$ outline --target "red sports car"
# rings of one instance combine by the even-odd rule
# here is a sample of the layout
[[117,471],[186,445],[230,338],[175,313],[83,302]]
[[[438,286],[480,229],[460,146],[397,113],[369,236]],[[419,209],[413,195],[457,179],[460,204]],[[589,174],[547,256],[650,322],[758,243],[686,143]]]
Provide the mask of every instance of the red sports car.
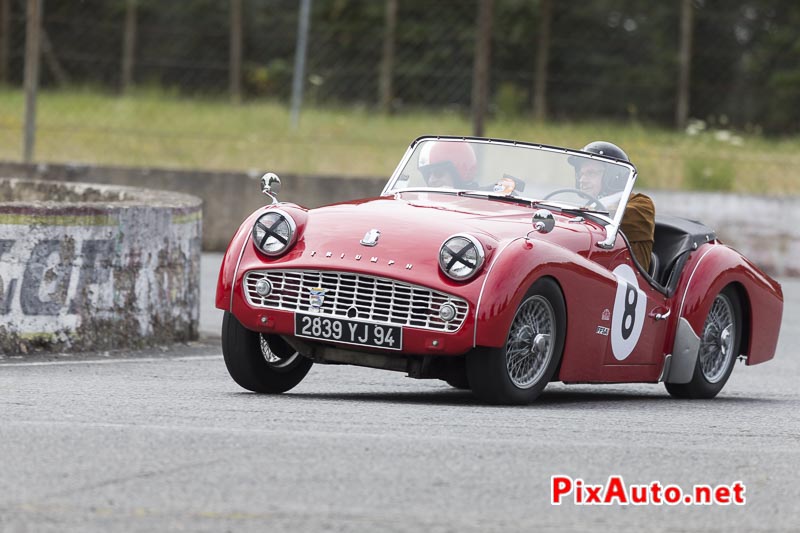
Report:
[[[275,199],[281,182],[273,173],[262,177],[262,189],[273,201],[247,218],[232,239],[221,266],[215,304],[225,311],[222,327],[222,351],[230,375],[242,388],[261,393],[282,393],[299,384],[314,363],[347,364],[405,372],[411,377],[441,379],[490,403],[522,404],[533,401],[551,380],[572,383],[664,382],[668,393],[679,398],[712,398],[723,388],[738,357],[751,366],[774,357],[783,307],[781,286],[737,252],[720,242],[712,229],[694,221],[658,215],[649,269],[642,268],[620,226],[637,174],[630,162],[593,153],[505,140],[425,136],[413,141],[380,196],[310,209]],[[594,194],[578,183],[578,168],[594,164],[603,192]]]

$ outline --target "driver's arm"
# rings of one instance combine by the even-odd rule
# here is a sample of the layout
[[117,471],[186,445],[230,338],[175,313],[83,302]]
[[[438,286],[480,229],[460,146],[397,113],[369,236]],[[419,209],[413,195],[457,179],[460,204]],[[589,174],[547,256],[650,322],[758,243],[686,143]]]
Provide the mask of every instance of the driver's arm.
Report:
[[652,199],[643,194],[633,193],[629,199],[619,228],[627,238],[636,261],[647,271],[650,265],[654,239],[655,215],[655,207]]

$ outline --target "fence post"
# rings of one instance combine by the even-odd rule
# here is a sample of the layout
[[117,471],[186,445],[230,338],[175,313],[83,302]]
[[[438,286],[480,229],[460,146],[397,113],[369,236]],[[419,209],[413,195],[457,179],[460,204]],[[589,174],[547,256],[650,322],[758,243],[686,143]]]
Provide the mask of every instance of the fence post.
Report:
[[122,64],[121,89],[123,93],[127,91],[133,82],[133,76],[136,36],[137,30],[137,0],[126,0],[126,6],[125,21],[123,41]]
[[9,53],[10,43],[10,29],[11,31],[10,16],[11,0],[0,0],[0,83],[6,83],[8,79]]
[[242,20],[242,0],[231,0],[230,6],[231,10],[230,46],[229,87],[231,103],[235,105],[240,104],[242,99],[241,88],[243,27]]
[[548,71],[551,23],[552,17],[552,0],[541,0],[540,5],[540,20],[535,71],[534,92],[534,119],[541,122],[545,120],[547,111],[546,90]]
[[25,95],[24,138],[23,159],[24,163],[31,163],[33,159],[36,129],[36,107],[39,78],[41,13],[42,9],[42,0],[27,0],[27,7],[24,81]]
[[693,15],[692,0],[681,0],[680,40],[679,63],[679,73],[678,90],[675,115],[675,121],[677,129],[685,129],[688,120],[690,97],[690,78],[693,20]]
[[393,86],[392,82],[395,51],[395,39],[397,20],[398,0],[386,0],[384,38],[381,64],[379,78],[379,103],[381,111],[388,114],[391,110],[391,104],[393,97]]
[[290,116],[290,124],[292,129],[296,129],[298,125],[299,119],[300,108],[302,104],[303,90],[303,83],[305,76],[305,68],[306,52],[309,29],[309,23],[311,7],[311,0],[301,0],[298,25],[298,33],[293,77]]
[[493,0],[479,0],[477,27],[472,89],[472,127],[474,136],[483,136],[485,119],[488,104],[491,40],[493,5]]

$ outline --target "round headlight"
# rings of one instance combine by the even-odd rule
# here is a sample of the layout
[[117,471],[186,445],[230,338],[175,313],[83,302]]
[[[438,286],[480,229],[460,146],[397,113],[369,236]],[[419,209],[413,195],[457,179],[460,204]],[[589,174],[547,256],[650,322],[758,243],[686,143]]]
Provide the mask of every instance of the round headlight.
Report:
[[485,255],[482,244],[474,237],[468,234],[457,234],[447,239],[442,245],[439,252],[439,265],[443,272],[449,277],[457,281],[465,280],[473,276],[480,268],[484,261]]
[[256,246],[265,254],[271,256],[276,256],[281,254],[287,250],[293,243],[296,231],[296,225],[293,219],[286,213],[280,210],[273,209],[259,217],[255,223],[252,232],[253,239]]

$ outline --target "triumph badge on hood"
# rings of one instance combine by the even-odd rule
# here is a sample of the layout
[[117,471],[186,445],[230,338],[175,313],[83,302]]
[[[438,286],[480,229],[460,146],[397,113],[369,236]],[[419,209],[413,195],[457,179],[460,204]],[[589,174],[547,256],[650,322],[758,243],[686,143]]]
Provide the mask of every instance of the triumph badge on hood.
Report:
[[372,247],[376,245],[380,236],[380,231],[377,229],[371,229],[366,233],[364,237],[359,243],[365,246]]

